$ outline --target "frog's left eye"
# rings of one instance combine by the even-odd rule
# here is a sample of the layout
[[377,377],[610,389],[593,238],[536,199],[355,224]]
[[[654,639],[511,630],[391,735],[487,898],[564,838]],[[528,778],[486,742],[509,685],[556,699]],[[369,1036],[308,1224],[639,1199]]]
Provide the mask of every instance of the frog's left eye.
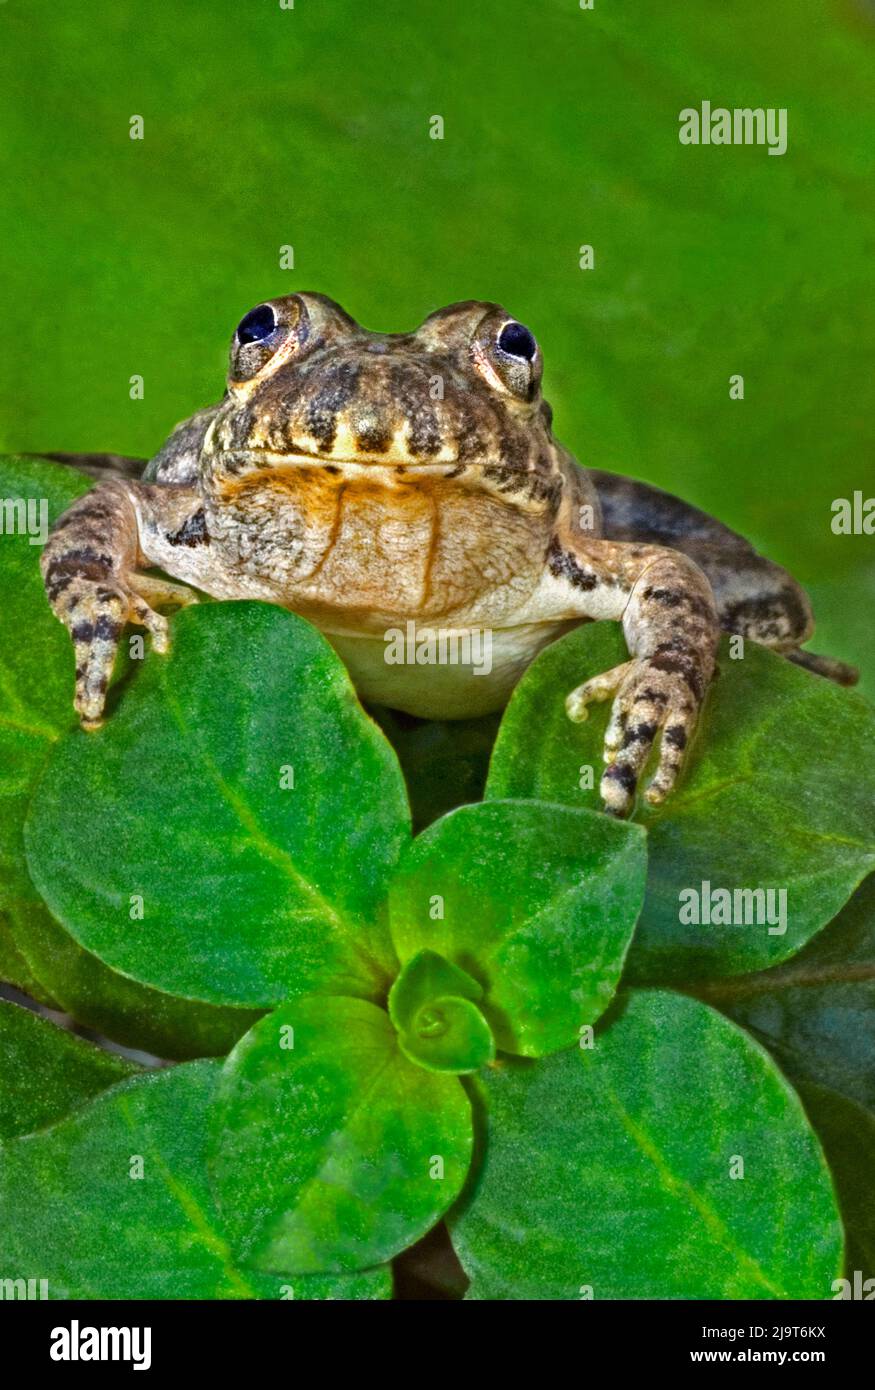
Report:
[[535,358],[537,351],[537,344],[534,336],[528,328],[516,321],[510,321],[504,325],[498,336],[497,343],[500,350],[509,355],[530,362]]
[[254,343],[263,343],[272,335],[278,325],[274,310],[270,304],[266,303],[258,306],[245,315],[239,324],[236,331],[237,341],[241,346]]

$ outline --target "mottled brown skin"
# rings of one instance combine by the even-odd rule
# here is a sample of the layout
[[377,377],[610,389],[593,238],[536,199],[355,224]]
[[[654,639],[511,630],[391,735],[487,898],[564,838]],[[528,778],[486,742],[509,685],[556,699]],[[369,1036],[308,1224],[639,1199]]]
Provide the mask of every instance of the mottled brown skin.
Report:
[[[142,573],[153,566],[217,598],[262,598],[285,606],[316,622],[345,658],[363,697],[428,717],[465,717],[501,707],[526,666],[547,642],[586,619],[621,620],[631,658],[624,664],[587,681],[566,698],[569,718],[583,720],[592,701],[613,699],[600,792],[609,811],[626,815],[633,805],[638,778],[657,739],[660,753],[646,796],[658,804],[673,787],[712,676],[721,628],[769,646],[842,683],[856,678],[849,668],[798,650],[814,627],[807,598],[792,578],[719,523],[654,488],[610,475],[585,472],[552,436],[550,409],[540,394],[541,356],[533,339],[498,305],[471,301],[443,308],[410,334],[370,334],[323,295],[296,293],[257,309],[258,339],[247,315],[234,337],[226,398],[181,424],[138,479],[130,462],[109,456],[71,459],[101,481],[61,517],[44,551],[42,564],[49,600],[73,637],[76,653],[76,707],[86,729],[99,725],[121,630],[128,621],[146,625],[159,652],[167,648],[167,624],[160,606],[196,600],[191,590]],[[383,659],[385,631],[409,620],[422,627],[493,633],[493,670],[478,679],[467,667],[389,666]]]

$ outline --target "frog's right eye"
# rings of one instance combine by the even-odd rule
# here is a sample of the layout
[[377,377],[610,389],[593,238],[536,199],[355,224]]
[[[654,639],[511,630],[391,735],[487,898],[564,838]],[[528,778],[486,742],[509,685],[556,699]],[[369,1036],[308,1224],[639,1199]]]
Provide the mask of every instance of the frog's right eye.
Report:
[[246,314],[239,324],[236,331],[237,342],[242,346],[254,343],[263,343],[275,332],[277,325],[277,320],[274,310],[270,304],[265,303],[258,306]]
[[266,370],[270,370],[302,352],[309,339],[309,315],[302,297],[297,294],[259,303],[247,313],[238,324],[231,345],[229,380],[232,387],[242,387]]

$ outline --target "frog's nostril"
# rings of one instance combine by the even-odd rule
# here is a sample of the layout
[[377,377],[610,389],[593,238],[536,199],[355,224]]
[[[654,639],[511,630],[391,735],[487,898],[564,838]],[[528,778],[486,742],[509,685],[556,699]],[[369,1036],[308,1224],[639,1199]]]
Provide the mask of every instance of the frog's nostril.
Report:
[[272,334],[276,327],[276,318],[273,308],[268,304],[262,304],[247,313],[238,325],[236,333],[238,342],[243,345],[265,341]]

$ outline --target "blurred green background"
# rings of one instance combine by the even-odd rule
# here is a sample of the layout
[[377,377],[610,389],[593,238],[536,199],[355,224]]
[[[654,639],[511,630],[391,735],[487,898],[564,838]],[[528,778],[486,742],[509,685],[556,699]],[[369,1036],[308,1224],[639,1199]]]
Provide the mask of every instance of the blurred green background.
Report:
[[[872,406],[872,203],[874,7],[865,0],[703,0],[597,0],[590,12],[573,0],[380,0],[299,0],[287,11],[275,0],[206,0],[181,4],[97,0],[75,7],[52,0],[8,0],[0,5],[0,142],[2,281],[7,326],[0,348],[0,448],[154,453],[174,422],[221,395],[226,344],[239,317],[260,299],[302,287],[326,291],[372,329],[406,330],[439,305],[466,296],[499,300],[530,325],[542,341],[557,432],[583,462],[655,481],[717,514],[797,573],[813,593],[820,620],[816,647],[861,664],[874,691],[875,537],[835,537],[830,529],[832,499],[875,494]],[[764,147],[681,147],[677,113],[706,99],[714,105],[788,107],[789,152],[772,158]],[[729,400],[730,374],[745,376],[745,400]],[[578,247],[595,247],[595,269],[579,269]],[[129,399],[129,377],[143,375],[145,399]],[[430,116],[444,117],[445,139],[429,139]],[[130,116],[144,117],[144,140],[129,139]],[[294,246],[295,270],[280,269],[280,247]]]

